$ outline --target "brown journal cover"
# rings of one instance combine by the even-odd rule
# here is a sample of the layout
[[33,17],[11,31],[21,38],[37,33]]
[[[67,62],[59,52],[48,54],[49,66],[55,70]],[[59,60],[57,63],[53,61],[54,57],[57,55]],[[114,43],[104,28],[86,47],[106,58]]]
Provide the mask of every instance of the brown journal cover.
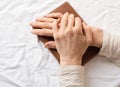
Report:
[[[59,12],[63,14],[66,12],[67,12],[71,13],[75,15],[75,17],[80,17],[82,20],[83,22],[83,20],[78,14],[72,7],[68,2],[64,2],[64,3],[49,13],[54,13]],[[85,64],[98,54],[99,50],[99,48],[93,47],[92,46],[88,47],[88,48],[84,55],[83,56],[82,65],[84,65]],[[54,40],[52,37],[42,36],[38,36],[39,40],[40,40],[44,43],[48,42],[46,41]],[[59,55],[56,49],[49,49],[54,56],[55,56],[58,61],[59,61]]]

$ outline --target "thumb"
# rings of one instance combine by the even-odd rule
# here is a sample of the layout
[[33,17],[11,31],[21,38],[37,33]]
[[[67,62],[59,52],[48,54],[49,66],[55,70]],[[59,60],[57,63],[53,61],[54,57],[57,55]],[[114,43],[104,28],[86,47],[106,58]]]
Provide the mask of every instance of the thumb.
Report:
[[60,20],[54,20],[52,28],[53,29],[53,33],[57,33],[58,31],[58,21]]
[[53,36],[55,41],[58,37],[58,32],[59,30],[58,25],[58,21],[60,20],[54,20],[52,28],[53,30]]
[[55,41],[51,41],[47,42],[44,44],[46,48],[51,48],[55,49],[56,48]]
[[93,41],[92,36],[91,28],[84,22],[82,23],[85,34],[85,36],[87,40],[88,45],[91,45]]

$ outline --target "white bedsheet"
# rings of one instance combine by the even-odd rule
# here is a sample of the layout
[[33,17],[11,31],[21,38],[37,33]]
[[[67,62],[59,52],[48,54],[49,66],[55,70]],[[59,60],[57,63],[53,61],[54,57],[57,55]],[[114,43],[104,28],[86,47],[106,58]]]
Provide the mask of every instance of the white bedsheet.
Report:
[[[45,49],[42,43],[38,43],[37,38],[36,36],[31,34],[31,29],[32,29],[29,24],[32,21],[37,17],[42,16],[46,14],[64,2],[66,0],[1,0],[0,3],[0,87],[59,87],[57,76],[54,74],[59,66],[58,62],[55,59],[47,49]],[[120,0],[68,0],[70,3],[81,16],[89,25],[93,25],[104,29],[109,30],[118,34],[120,33]],[[108,58],[104,57],[98,55],[85,66],[86,68],[86,87],[120,87],[120,67],[117,66],[111,62],[110,62]]]

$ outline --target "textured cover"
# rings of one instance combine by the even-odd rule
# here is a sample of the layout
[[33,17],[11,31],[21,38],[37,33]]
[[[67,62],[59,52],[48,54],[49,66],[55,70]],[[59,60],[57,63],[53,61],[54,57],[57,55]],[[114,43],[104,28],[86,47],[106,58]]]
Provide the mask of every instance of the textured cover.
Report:
[[[83,22],[83,20],[78,14],[72,7],[68,2],[66,2],[64,3],[49,13],[54,13],[59,12],[63,14],[66,12],[67,12],[71,13],[75,15],[75,17],[80,17],[82,20]],[[82,64],[83,63],[82,65],[86,64],[87,62],[91,60],[94,56],[96,56],[99,51],[99,48],[93,47],[90,46],[87,50],[83,57],[83,58],[82,62],[83,60]],[[46,41],[55,40],[51,37],[41,36],[37,36],[39,37],[39,41],[40,40],[44,43],[48,42]],[[49,49],[52,53],[57,59],[59,62],[59,55],[56,49]]]

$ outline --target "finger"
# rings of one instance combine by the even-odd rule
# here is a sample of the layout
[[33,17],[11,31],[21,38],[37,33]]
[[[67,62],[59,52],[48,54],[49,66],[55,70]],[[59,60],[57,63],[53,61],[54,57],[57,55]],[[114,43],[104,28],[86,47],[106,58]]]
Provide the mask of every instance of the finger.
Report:
[[61,28],[64,32],[64,30],[67,26],[69,13],[67,11],[63,16],[61,20]]
[[68,29],[74,26],[74,15],[72,14],[70,14],[68,20],[68,26],[67,24]]
[[41,18],[37,18],[36,21],[41,22],[53,22],[55,20],[52,18],[40,17]]
[[75,20],[75,24],[74,28],[76,32],[76,30],[79,31],[80,34],[83,35],[82,27],[82,23],[80,22],[82,22],[80,18],[78,17],[76,17]]
[[53,34],[55,35],[58,31],[59,30],[58,27],[58,20],[54,20],[52,28],[53,30]]
[[34,27],[37,28],[46,28],[51,29],[52,27],[52,23],[46,22],[33,22],[30,24],[34,29]]
[[53,30],[51,29],[33,29],[31,32],[34,34],[42,36],[53,36]]
[[51,13],[45,16],[45,17],[54,18],[62,18],[63,14],[58,12],[56,13]]
[[61,27],[61,23],[58,24],[59,28]]
[[83,24],[83,27],[87,41],[90,46],[92,43],[92,33],[90,27],[88,26],[87,25],[84,21],[82,24]]
[[50,42],[46,42],[45,45],[46,48],[51,48],[55,49],[56,48],[55,41],[48,41]]

